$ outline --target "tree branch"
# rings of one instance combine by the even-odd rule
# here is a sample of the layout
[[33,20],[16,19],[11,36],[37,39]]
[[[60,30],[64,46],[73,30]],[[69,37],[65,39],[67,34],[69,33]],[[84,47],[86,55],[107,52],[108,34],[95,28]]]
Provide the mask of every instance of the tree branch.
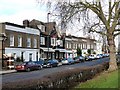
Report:
[[89,30],[88,32],[90,33],[92,31],[93,27],[97,26],[98,24],[99,26],[99,23],[95,23],[97,24],[92,25]]
[[117,35],[120,35],[120,32],[119,32],[115,34],[114,35],[115,38]]
[[120,29],[115,29],[114,32],[119,31],[120,31]]
[[108,19],[108,23],[110,23],[112,16],[112,10],[113,6],[111,9],[111,0],[109,3],[109,14]]
[[99,34],[107,36],[107,34],[101,31],[97,31],[94,29],[92,29],[91,32],[95,32]]
[[[94,12],[96,14],[97,14],[100,19],[104,24],[105,26],[109,26],[108,25],[107,21],[102,11],[101,3],[100,1],[98,7],[97,5],[95,6],[87,2],[86,3],[86,4],[82,2],[80,2],[80,4],[87,8],[88,8]],[[105,27],[108,29],[110,27]]]
[[119,4],[120,0],[119,2],[113,2],[116,3],[115,8],[115,16],[114,16],[111,28],[112,28],[112,31],[113,33],[118,22],[117,21],[119,17],[119,11],[120,13]]

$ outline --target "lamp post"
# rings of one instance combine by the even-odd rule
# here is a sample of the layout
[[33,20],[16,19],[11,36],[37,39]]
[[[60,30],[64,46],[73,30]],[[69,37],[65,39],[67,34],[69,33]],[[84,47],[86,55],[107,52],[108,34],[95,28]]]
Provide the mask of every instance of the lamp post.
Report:
[[47,60],[49,60],[49,40],[50,36],[49,29],[49,17],[50,13],[51,12],[47,13],[47,20],[48,26],[48,30],[47,43],[48,52],[47,55]]
[[5,34],[6,33],[1,33],[0,36],[0,41],[2,41],[2,50],[1,48],[2,52],[2,67],[4,67],[3,54],[3,48],[4,42],[7,38]]

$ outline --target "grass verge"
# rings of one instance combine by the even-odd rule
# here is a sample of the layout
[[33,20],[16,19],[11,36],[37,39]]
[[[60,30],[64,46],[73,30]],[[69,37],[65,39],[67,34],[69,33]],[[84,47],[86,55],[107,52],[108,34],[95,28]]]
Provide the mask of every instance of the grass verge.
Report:
[[73,89],[74,90],[78,88],[118,88],[119,86],[118,87],[119,83],[120,75],[119,77],[120,73],[120,68],[118,72],[118,70],[113,72],[107,73],[109,72],[104,72],[100,74],[100,75],[95,77],[91,80],[89,80],[85,82],[80,83],[80,84]]

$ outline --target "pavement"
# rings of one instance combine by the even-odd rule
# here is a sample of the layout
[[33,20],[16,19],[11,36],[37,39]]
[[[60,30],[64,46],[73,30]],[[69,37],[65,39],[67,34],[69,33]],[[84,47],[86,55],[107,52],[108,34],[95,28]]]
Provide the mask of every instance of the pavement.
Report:
[[16,70],[2,70],[1,72],[0,70],[0,75],[5,74],[16,72]]

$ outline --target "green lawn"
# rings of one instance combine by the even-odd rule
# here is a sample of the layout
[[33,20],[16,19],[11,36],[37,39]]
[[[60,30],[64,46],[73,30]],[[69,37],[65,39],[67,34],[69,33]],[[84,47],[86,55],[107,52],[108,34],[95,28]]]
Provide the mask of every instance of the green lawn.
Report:
[[[118,71],[117,71],[115,71],[110,73],[106,72],[102,73],[98,76],[97,76],[91,80],[89,80],[85,82],[81,83],[77,86],[74,88],[118,88],[118,79],[120,80],[120,76],[119,77],[117,76],[120,75],[120,74],[120,73],[118,75],[118,72]],[[119,73],[120,71],[119,69],[119,71]]]

